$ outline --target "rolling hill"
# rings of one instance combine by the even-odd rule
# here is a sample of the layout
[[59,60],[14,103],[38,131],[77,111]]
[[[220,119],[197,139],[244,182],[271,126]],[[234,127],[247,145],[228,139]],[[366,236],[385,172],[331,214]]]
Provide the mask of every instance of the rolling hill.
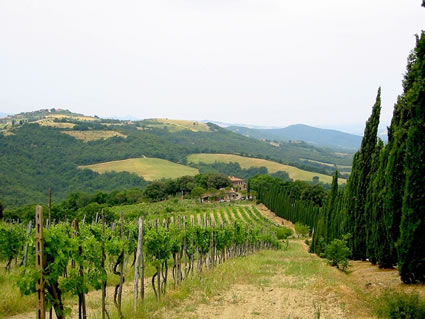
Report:
[[264,129],[250,128],[239,126],[230,126],[226,128],[230,130],[248,137],[251,137],[262,140],[263,139],[281,141],[303,141],[317,146],[351,150],[357,150],[360,146],[362,137],[357,135],[347,133],[335,130],[323,129],[301,124],[296,124],[284,128],[272,129]]
[[[125,121],[97,118],[58,109],[46,109],[33,112],[21,113],[6,119],[0,119],[0,196],[0,200],[5,206],[10,208],[30,203],[46,201],[48,188],[53,188],[54,200],[62,200],[72,191],[94,192],[98,190],[111,191],[117,189],[146,186],[148,180],[157,178],[138,173],[138,169],[129,170],[116,168],[120,161],[148,157],[183,165],[187,165],[187,156],[198,153],[219,154],[230,154],[272,161],[310,171],[327,175],[333,174],[336,166],[350,166],[352,159],[352,153],[343,153],[315,147],[306,143],[272,143],[243,136],[210,123],[206,124],[192,121],[161,119],[154,119],[139,121]],[[101,174],[91,170],[78,168],[89,165],[99,165],[106,162],[107,171],[115,164],[115,169],[110,172]],[[169,172],[163,173],[159,172],[157,176],[167,177]],[[194,174],[192,169],[189,173],[181,168],[183,174]],[[163,164],[163,171],[168,169]]]
[[124,160],[114,161],[83,166],[78,167],[82,169],[89,169],[101,174],[109,172],[125,172],[134,173],[143,178],[147,181],[151,181],[163,179],[172,179],[187,175],[193,176],[199,173],[198,169],[157,158],[145,158],[133,158]]
[[[245,157],[231,154],[192,154],[188,156],[188,163],[203,163],[210,164],[215,162],[219,162],[228,163],[235,162],[239,163],[242,168],[247,169],[253,167],[266,167],[269,173],[275,173],[279,171],[284,171],[288,173],[290,178],[294,180],[312,181],[313,176],[318,176],[320,181],[327,183],[332,183],[332,177],[327,175],[321,174],[299,169],[299,168],[279,163],[272,161],[262,159]],[[340,184],[346,181],[343,179],[339,179]]]

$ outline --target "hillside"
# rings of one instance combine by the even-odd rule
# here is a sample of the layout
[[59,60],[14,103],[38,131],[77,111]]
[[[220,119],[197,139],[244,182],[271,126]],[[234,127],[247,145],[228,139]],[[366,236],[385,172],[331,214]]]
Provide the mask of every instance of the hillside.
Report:
[[197,169],[187,166],[171,162],[166,160],[154,158],[148,158],[141,158],[121,160],[82,166],[78,167],[82,169],[89,169],[102,174],[108,172],[125,172],[134,173],[143,178],[147,181],[151,181],[163,179],[177,178],[185,175],[193,176],[199,173]]
[[92,192],[98,190],[110,191],[116,189],[145,186],[147,181],[137,175],[126,172],[113,172],[105,174],[99,174],[90,170],[77,168],[82,166],[144,157],[156,158],[185,165],[187,156],[196,153],[219,153],[240,155],[270,160],[317,173],[332,174],[336,165],[351,165],[352,155],[348,153],[337,153],[324,149],[317,148],[305,143],[298,144],[282,142],[278,144],[272,144],[240,135],[210,123],[206,124],[189,121],[161,119],[138,121],[124,121],[105,119],[73,113],[67,110],[45,110],[18,114],[12,117],[0,120],[0,193],[0,199],[6,207],[14,207],[25,204],[46,201],[48,188],[53,188],[54,200],[62,200],[70,191],[81,191]]
[[[290,178],[294,180],[312,181],[313,176],[318,176],[320,181],[326,183],[332,183],[332,177],[327,175],[307,171],[291,166],[282,164],[275,162],[262,159],[252,158],[229,154],[193,154],[188,157],[188,163],[204,163],[209,164],[217,162],[229,163],[236,162],[240,164],[241,168],[246,169],[253,167],[266,167],[269,173],[275,173],[279,171],[283,171],[288,173]],[[346,181],[340,178],[340,184]]]
[[339,149],[356,150],[360,147],[362,137],[357,135],[347,133],[335,130],[327,129],[323,129],[301,124],[293,125],[284,128],[272,129],[264,129],[250,128],[239,126],[231,126],[226,128],[240,134],[262,140],[263,139],[279,141],[303,141],[321,147],[330,147]]

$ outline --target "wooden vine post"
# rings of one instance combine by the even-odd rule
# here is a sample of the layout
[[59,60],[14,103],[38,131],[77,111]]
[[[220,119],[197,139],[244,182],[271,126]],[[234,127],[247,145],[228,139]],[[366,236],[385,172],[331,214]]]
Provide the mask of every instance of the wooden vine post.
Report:
[[[119,317],[123,319],[122,310],[122,295],[124,280],[124,263],[125,257],[124,252],[124,248],[123,248],[121,261],[120,262],[120,281],[118,295],[118,309]],[[123,241],[125,240],[124,229],[124,218],[123,211],[121,211],[120,216],[120,228],[121,240]]]
[[137,309],[138,290],[139,278],[139,274],[141,279],[141,289],[142,301],[144,297],[144,267],[143,262],[144,264],[143,251],[143,245],[144,219],[141,217],[139,217],[138,224],[138,241],[136,253],[135,269],[134,282],[134,311],[138,310]]
[[44,253],[43,230],[43,209],[41,206],[37,206],[36,209],[35,223],[36,233],[36,268],[39,273],[39,278],[36,284],[36,294],[37,298],[36,309],[36,319],[46,319],[45,306],[45,302],[44,279]]
[[[83,290],[81,290],[78,294],[79,303],[79,307],[78,312],[79,310],[79,319],[86,319],[87,317],[86,304],[85,295]],[[76,218],[73,222],[74,234],[75,238],[76,237],[80,236],[80,231],[78,221]],[[79,274],[82,279],[84,276],[84,270],[82,265],[80,263],[79,270]],[[79,255],[81,256],[83,252],[81,246],[78,247]]]
[[141,250],[141,265],[140,269],[141,281],[141,298],[143,302],[145,295],[144,276],[145,267],[144,252],[144,235],[145,231],[144,218],[142,218],[142,231]]
[[48,224],[49,226],[52,222],[51,215],[51,208],[52,196],[52,192],[51,188],[49,188],[48,195]]
[[[29,247],[29,243],[27,242],[25,246],[23,262],[23,266],[26,267],[27,265],[28,251]],[[32,230],[32,221],[30,220],[27,227],[27,232],[26,234],[27,238],[30,237]]]
[[[102,210],[102,245],[101,249],[102,251],[102,255],[101,266],[103,271],[105,271],[105,261],[106,257],[105,250],[105,217],[103,207]],[[106,290],[107,282],[106,278],[102,280],[102,319],[106,319],[105,318],[107,314],[106,307]],[[109,314],[108,317],[109,319]]]

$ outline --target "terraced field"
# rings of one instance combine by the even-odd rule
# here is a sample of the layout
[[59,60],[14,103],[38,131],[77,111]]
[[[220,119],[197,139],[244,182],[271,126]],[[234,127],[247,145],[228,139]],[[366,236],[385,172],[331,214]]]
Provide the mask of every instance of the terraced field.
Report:
[[258,226],[271,231],[276,231],[281,225],[271,220],[261,213],[259,209],[255,205],[249,204],[220,203],[218,204],[199,204],[194,203],[184,208],[176,207],[173,209],[158,206],[151,211],[146,211],[147,205],[143,203],[134,205],[122,206],[113,207],[111,210],[117,215],[122,211],[125,217],[132,217],[140,215],[144,215],[146,220],[150,221],[158,219],[163,221],[168,220],[172,222],[179,218],[190,220],[195,224],[213,223],[217,224],[239,222],[252,226]]

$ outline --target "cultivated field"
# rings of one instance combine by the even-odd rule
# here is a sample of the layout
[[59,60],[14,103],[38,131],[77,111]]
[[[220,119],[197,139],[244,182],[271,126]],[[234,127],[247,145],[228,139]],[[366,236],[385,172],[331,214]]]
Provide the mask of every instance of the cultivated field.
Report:
[[[246,169],[252,167],[259,167],[263,166],[267,168],[270,173],[274,173],[278,171],[284,171],[288,173],[290,177],[294,180],[298,180],[311,181],[314,176],[319,176],[321,182],[328,183],[332,183],[332,177],[327,175],[307,171],[291,166],[282,164],[275,162],[262,159],[252,158],[235,155],[227,154],[192,154],[188,156],[188,161],[194,163],[199,163],[201,162],[209,164],[216,162],[222,162],[227,163],[234,162],[238,162],[242,168]],[[340,184],[346,181],[343,179],[339,179]]]
[[[132,255],[125,264],[124,271],[126,280],[123,287],[123,317],[128,318],[290,318],[304,319],[317,318],[344,319],[388,318],[384,311],[388,306],[388,296],[395,296],[394,293],[418,294],[424,296],[424,287],[420,285],[406,285],[401,282],[396,269],[382,269],[367,262],[353,261],[348,273],[344,273],[329,265],[326,260],[308,252],[308,248],[303,239],[293,238],[283,245],[283,249],[275,250],[264,250],[242,257],[231,258],[213,268],[207,267],[201,272],[197,272],[198,266],[195,261],[195,272],[178,285],[174,284],[172,273],[172,262],[170,258],[169,279],[167,293],[158,302],[152,289],[151,278],[156,270],[148,261],[145,271],[145,299],[143,303],[139,302],[136,313],[133,308],[133,276]],[[222,203],[200,204],[193,201],[172,200],[149,205],[145,204],[113,207],[117,212],[124,208],[126,219],[145,211],[149,206],[152,210],[146,214],[147,225],[155,218],[168,219],[172,225],[176,216],[184,216],[195,224],[202,223],[207,215],[211,223],[232,223],[236,221],[243,224],[256,225],[271,231],[276,229],[276,224],[282,224],[293,229],[293,225],[270,212],[263,206]],[[19,268],[14,264],[10,273],[5,272],[4,267],[0,267],[0,278],[5,295],[0,300],[0,318],[19,319],[34,318],[35,296],[21,296],[14,283],[19,273]],[[101,318],[101,293],[91,289],[86,295],[88,318]],[[119,318],[112,300],[115,286],[119,281],[108,267],[107,308],[112,318]],[[66,296],[65,305],[73,310],[69,318],[78,318],[78,301],[76,297]]]
[[145,180],[150,181],[166,178],[176,178],[187,175],[193,176],[199,173],[198,169],[175,163],[166,160],[155,158],[148,158],[135,158],[123,160],[106,162],[91,165],[79,166],[79,168],[87,168],[95,171],[99,173],[112,172],[110,171],[119,172],[127,172],[134,173],[144,178]]

